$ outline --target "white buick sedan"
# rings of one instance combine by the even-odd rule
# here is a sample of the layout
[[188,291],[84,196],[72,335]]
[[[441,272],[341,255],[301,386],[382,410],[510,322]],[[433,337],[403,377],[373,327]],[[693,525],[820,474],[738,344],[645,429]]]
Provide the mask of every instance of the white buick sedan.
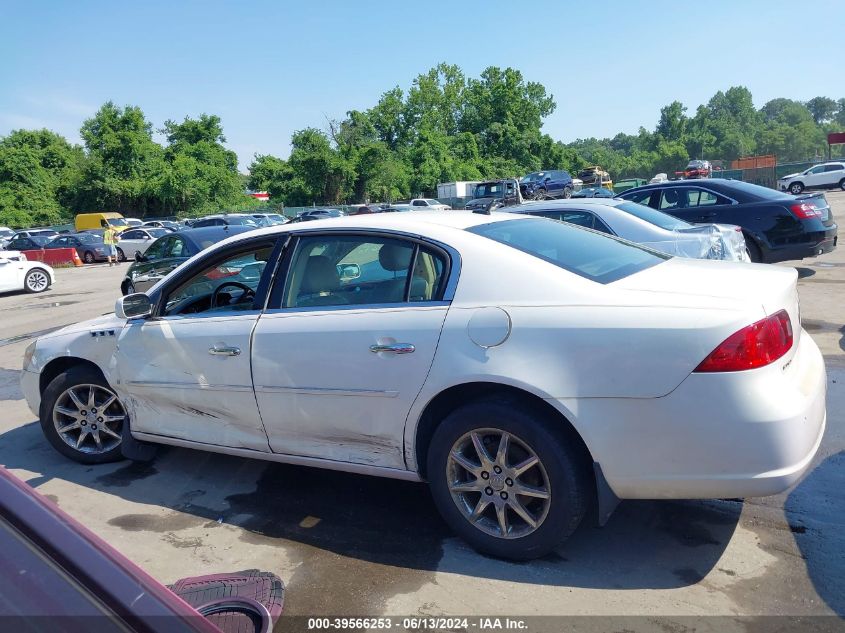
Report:
[[167,444],[248,457],[428,482],[438,507],[451,527],[480,551],[521,560],[545,554],[573,531],[594,502],[603,521],[621,499],[738,497],[774,494],[793,484],[807,468],[819,446],[825,426],[825,370],[819,349],[800,325],[795,270],[780,267],[674,258],[594,231],[543,218],[505,214],[450,213],[377,214],[293,224],[238,234],[188,260],[149,291],[118,299],[115,313],[41,337],[26,350],[22,383],[27,400],[55,449],[82,464],[145,455],[153,444]]

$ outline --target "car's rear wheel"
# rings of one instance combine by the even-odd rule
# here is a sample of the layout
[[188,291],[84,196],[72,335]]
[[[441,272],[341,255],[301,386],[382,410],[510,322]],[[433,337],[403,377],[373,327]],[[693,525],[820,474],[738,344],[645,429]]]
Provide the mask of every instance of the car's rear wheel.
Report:
[[789,185],[789,190],[793,195],[797,195],[801,193],[804,189],[804,185],[800,182],[796,182]]
[[47,290],[50,285],[50,278],[48,273],[44,270],[40,268],[34,268],[27,272],[24,281],[24,288],[26,292],[33,293],[39,293]]
[[94,263],[95,259],[94,254],[90,251],[86,251],[84,254],[83,259],[85,263],[90,264]]
[[749,237],[745,235],[746,245],[746,251],[749,258],[751,262],[756,263],[763,263],[762,252],[759,246]]
[[433,497],[441,513],[451,528],[480,552],[503,558],[525,560],[541,556],[549,552],[574,531],[586,513],[589,495],[588,464],[577,448],[564,440],[551,430],[558,421],[515,401],[496,399],[478,401],[464,405],[445,418],[434,434],[428,453],[427,472]]
[[106,463],[122,459],[121,446],[122,429],[126,421],[125,409],[102,375],[92,367],[76,366],[65,371],[52,380],[43,393],[40,414],[40,421],[44,434],[56,450],[73,460],[86,464]]

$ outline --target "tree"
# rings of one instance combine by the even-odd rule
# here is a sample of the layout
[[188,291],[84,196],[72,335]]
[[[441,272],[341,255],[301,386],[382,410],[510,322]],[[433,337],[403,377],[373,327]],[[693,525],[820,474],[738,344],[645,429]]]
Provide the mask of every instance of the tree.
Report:
[[66,139],[48,130],[17,130],[0,140],[0,225],[16,227],[59,223],[69,216],[68,204],[73,195],[72,189],[77,179],[83,156],[81,148],[69,144]]
[[660,115],[660,119],[655,132],[660,136],[667,141],[682,141],[686,133],[687,119],[685,115],[686,109],[680,101],[675,101],[670,104],[661,108]]
[[805,103],[807,108],[810,112],[816,125],[826,123],[832,120],[838,109],[838,105],[836,101],[827,97],[817,96]]

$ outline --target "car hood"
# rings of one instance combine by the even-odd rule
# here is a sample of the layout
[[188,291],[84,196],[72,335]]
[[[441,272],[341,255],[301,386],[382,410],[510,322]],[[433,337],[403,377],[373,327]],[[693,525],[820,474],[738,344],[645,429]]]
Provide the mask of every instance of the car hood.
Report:
[[95,333],[106,332],[107,334],[112,331],[116,334],[126,323],[125,319],[120,319],[113,312],[105,315],[91,319],[68,325],[59,329],[39,337],[39,341],[50,339],[71,334],[83,333],[93,338]]
[[801,175],[799,171],[795,173],[790,174],[782,176],[777,180],[786,180],[794,178],[800,175]]
[[488,197],[484,198],[476,198],[469,201],[466,205],[466,207],[473,207],[486,206],[491,202],[500,198]]

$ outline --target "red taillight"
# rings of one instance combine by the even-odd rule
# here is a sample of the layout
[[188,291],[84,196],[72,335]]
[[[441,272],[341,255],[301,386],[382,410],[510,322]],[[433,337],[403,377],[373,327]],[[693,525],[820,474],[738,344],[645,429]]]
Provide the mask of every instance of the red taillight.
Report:
[[710,353],[694,371],[699,372],[724,372],[748,370],[767,365],[782,357],[791,349],[793,342],[793,332],[789,315],[784,309],[766,318],[742,329],[729,337]]
[[795,217],[799,219],[809,219],[822,216],[822,211],[809,203],[798,203],[790,206],[790,210]]

